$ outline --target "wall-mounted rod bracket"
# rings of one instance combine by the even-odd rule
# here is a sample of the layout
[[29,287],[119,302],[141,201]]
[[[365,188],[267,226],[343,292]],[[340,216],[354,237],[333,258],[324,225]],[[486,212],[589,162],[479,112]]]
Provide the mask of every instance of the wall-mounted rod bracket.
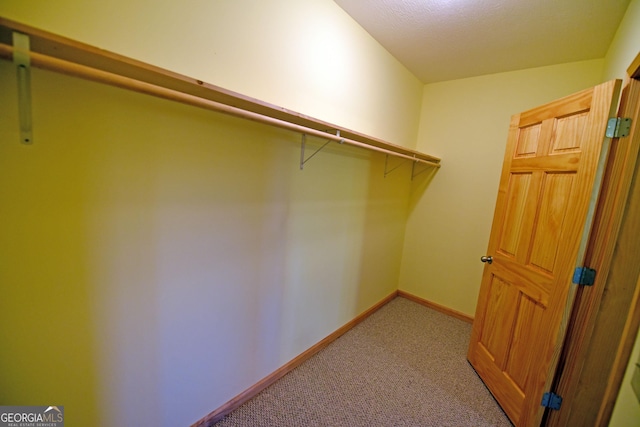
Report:
[[[300,166],[300,170],[303,170],[304,164],[308,161],[328,145],[332,140],[327,141],[320,147],[313,152],[309,157],[305,158],[306,134],[303,133],[301,140],[301,147]],[[340,137],[340,131],[337,129],[336,136]],[[344,143],[344,139],[337,141],[342,145]]]
[[430,169],[431,169],[432,164],[425,167],[418,171],[416,167],[416,165],[420,162],[416,161],[413,161],[412,167],[411,180],[412,180],[417,176],[425,172]]
[[13,31],[13,61],[16,67],[18,90],[18,101],[20,128],[20,139],[23,144],[33,144],[32,131],[31,93],[31,85],[30,70],[31,66],[30,53],[30,40],[28,35]]
[[410,159],[402,159],[399,164],[398,164],[390,169],[388,169],[389,163],[389,154],[386,154],[385,161],[384,177],[386,178],[386,176],[394,171],[400,167],[408,161],[410,161]]

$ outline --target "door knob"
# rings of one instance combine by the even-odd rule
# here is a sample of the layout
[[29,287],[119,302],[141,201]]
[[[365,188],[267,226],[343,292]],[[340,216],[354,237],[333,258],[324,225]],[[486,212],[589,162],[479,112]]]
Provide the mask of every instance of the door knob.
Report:
[[480,260],[484,263],[492,264],[493,258],[492,260],[492,256],[481,256]]

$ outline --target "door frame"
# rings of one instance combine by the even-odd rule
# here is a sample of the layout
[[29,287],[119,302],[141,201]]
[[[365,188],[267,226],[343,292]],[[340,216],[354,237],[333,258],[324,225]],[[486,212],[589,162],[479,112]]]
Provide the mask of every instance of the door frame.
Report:
[[[608,425],[640,325],[640,242],[637,238],[640,227],[640,165],[638,158],[640,149],[640,120],[634,120],[629,137],[613,140],[585,263],[597,271],[595,285],[580,288],[575,300],[566,337],[552,389],[565,400],[559,411],[547,411],[541,424],[550,427],[569,425],[595,425],[604,427]],[[628,68],[618,115],[625,117],[640,116],[640,52]]]

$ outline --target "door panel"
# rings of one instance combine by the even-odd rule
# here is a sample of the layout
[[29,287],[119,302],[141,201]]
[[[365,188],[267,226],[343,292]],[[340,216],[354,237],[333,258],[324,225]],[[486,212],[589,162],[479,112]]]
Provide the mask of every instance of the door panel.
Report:
[[487,353],[496,364],[500,366],[504,366],[504,362],[507,356],[508,347],[509,343],[508,338],[512,333],[511,329],[515,316],[516,312],[515,308],[518,296],[513,287],[506,281],[496,276],[494,276],[490,285],[491,289],[488,305],[487,315],[485,321],[487,326],[484,332],[480,337],[480,342],[484,347]]
[[557,128],[552,143],[550,154],[559,154],[574,151],[579,151],[584,135],[584,130],[587,123],[588,112],[583,113],[561,118],[557,120]]
[[524,215],[532,179],[532,173],[523,173],[519,174],[514,174],[510,177],[510,181],[506,197],[506,204],[507,202],[505,217],[501,234],[500,244],[498,246],[499,251],[506,256],[515,257],[519,243],[521,232],[525,219]]
[[563,320],[569,300],[572,274],[578,258],[593,193],[596,171],[602,148],[607,118],[612,114],[620,86],[620,81],[612,81],[512,117],[488,251],[494,262],[485,266],[468,355],[469,360],[516,426],[531,426],[539,424],[542,413],[540,403],[543,392],[551,378],[561,341]]
[[536,214],[536,221],[533,228],[531,248],[524,247],[522,251],[529,266],[536,268],[545,273],[553,275],[556,266],[557,252],[560,247],[560,238],[568,211],[567,206],[570,198],[564,196],[571,194],[575,176],[573,173],[544,173],[540,190],[539,202],[537,211],[531,208]]
[[516,158],[521,157],[534,157],[537,151],[541,127],[540,123],[535,125],[530,126],[520,129],[520,135],[515,155]]
[[544,310],[543,306],[533,299],[522,293],[521,292],[518,307],[518,314],[508,361],[505,370],[522,391],[525,388],[530,366],[532,362],[531,358],[532,354],[529,350],[529,340],[535,333],[534,325],[541,321]]

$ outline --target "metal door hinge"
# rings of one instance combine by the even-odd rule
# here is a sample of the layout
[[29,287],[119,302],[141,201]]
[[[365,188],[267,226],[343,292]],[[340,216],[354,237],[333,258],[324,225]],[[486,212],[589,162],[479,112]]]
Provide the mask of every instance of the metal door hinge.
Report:
[[544,407],[549,408],[555,410],[559,410],[561,406],[562,402],[562,397],[552,392],[548,392],[543,394],[541,405]]
[[609,138],[616,138],[625,137],[629,135],[632,121],[631,118],[627,118],[615,117],[608,120],[605,136]]
[[586,267],[577,267],[574,271],[573,280],[572,278],[572,283],[579,285],[592,286],[595,281],[596,270]]

